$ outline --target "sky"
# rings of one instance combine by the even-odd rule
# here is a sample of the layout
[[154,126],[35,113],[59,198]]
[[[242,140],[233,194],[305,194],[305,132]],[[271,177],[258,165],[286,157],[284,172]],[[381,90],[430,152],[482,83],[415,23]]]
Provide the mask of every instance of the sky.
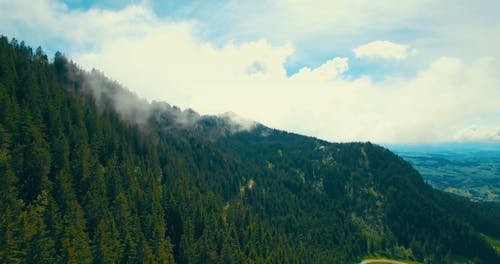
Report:
[[481,141],[500,142],[500,21],[500,3],[496,0],[440,0],[373,1],[369,0],[273,0],[242,1],[222,0],[209,1],[153,0],[134,1],[50,0],[0,0],[0,34],[23,41],[34,47],[41,46],[50,56],[59,50],[85,70],[96,68],[148,101],[164,101],[182,108],[191,108],[203,114],[216,114],[230,112],[272,127],[337,142],[368,141],[379,143],[419,143]]

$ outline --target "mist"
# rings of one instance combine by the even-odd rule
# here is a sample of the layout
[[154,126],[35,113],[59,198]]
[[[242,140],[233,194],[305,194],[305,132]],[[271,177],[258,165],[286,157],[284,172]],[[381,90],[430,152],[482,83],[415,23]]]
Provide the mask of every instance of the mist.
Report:
[[215,122],[225,130],[230,133],[234,133],[253,130],[258,123],[240,116],[232,112],[228,112],[215,115],[202,115],[190,108],[182,109],[179,107],[163,101],[149,101],[141,97],[128,89],[119,83],[107,77],[100,71],[93,69],[88,73],[73,64],[67,64],[68,75],[70,79],[83,81],[84,85],[84,92],[90,93],[94,98],[97,106],[100,111],[112,111],[118,114],[121,119],[128,123],[144,127],[151,124],[158,124],[164,129],[195,129],[208,120]]

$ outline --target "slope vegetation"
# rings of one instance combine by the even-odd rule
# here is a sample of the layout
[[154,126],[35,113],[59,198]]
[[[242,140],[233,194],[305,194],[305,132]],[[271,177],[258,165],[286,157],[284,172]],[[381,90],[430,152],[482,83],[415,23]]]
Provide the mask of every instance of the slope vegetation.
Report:
[[147,103],[97,72],[83,72],[58,52],[51,63],[39,47],[35,52],[21,42],[0,37],[0,186],[0,262],[5,263],[343,263],[357,262],[363,255],[378,253],[396,258],[429,262],[451,262],[456,257],[464,257],[477,263],[499,263],[500,257],[480,233],[496,239],[500,238],[500,206],[496,203],[473,203],[432,189],[408,163],[384,148],[368,143],[335,144],[257,125],[240,124],[229,116],[201,116],[190,110],[183,111],[164,103]]

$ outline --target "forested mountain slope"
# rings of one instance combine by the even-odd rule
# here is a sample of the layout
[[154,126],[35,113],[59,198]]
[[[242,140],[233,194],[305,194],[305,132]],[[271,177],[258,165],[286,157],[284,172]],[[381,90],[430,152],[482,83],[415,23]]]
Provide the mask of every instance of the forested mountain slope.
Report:
[[51,63],[39,48],[35,51],[21,43],[0,37],[0,263],[325,263],[354,263],[366,254],[377,253],[392,257],[444,264],[460,256],[478,263],[500,263],[500,257],[480,234],[500,239],[500,206],[496,203],[475,203],[432,189],[408,163],[384,148],[368,143],[336,144],[268,128],[261,125],[236,122],[232,116],[201,116],[190,110],[183,111],[164,103],[147,103],[97,72],[83,72],[58,52]]

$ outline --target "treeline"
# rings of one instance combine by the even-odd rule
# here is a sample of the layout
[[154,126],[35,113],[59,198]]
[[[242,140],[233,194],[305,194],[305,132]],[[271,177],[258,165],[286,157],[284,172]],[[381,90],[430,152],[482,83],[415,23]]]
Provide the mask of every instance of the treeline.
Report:
[[[139,107],[125,115],[116,107],[114,95],[127,94],[136,104],[140,101],[116,83],[95,72],[84,72],[58,52],[50,62],[40,47],[34,51],[23,43],[0,37],[0,263],[344,263],[355,262],[363,255],[376,253],[429,262],[451,262],[457,255],[482,263],[496,263],[500,257],[479,235],[479,231],[498,239],[500,233],[498,205],[474,204],[432,190],[409,165],[388,151],[368,143],[335,144],[258,126],[254,130],[236,133],[227,127],[227,121],[213,117],[192,118],[195,125],[188,127],[176,126],[177,108],[162,107],[146,114]],[[140,122],[130,122],[129,118],[150,117]]]

